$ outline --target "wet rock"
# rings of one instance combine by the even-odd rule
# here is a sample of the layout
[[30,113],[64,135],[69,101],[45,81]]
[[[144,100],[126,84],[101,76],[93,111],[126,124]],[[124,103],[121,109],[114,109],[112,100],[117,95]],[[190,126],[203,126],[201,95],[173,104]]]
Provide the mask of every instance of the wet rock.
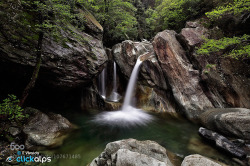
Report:
[[163,74],[159,64],[155,56],[153,47],[151,43],[147,41],[139,42],[135,42],[128,40],[127,40],[116,45],[112,48],[112,52],[115,60],[120,68],[122,73],[128,78],[129,78],[132,72],[134,66],[138,57],[141,55],[148,55],[150,58],[146,60],[142,63],[140,71],[140,75],[144,78],[139,81],[144,81],[144,83],[152,87],[158,87],[162,89],[167,89],[167,85]]
[[220,164],[215,162],[208,158],[202,156],[198,154],[194,154],[196,155],[190,155],[184,158],[184,160],[181,165],[182,166],[223,166]]
[[199,71],[194,69],[192,65],[186,56],[185,52],[180,44],[176,38],[176,32],[167,30],[158,33],[153,40],[153,44],[156,55],[164,75],[172,89],[173,95],[176,101],[189,119],[196,119],[205,109],[209,108],[213,108],[212,104],[203,91],[203,90],[199,83]]
[[215,109],[210,109],[205,112],[201,114],[199,118],[203,126],[207,127],[206,128],[220,132],[230,136],[233,135],[240,138],[246,139],[250,140],[250,110],[245,108],[219,108]]
[[233,142],[229,141],[228,139],[221,135],[217,133],[210,130],[204,129],[206,128],[201,127],[200,129],[199,127],[199,134],[204,138],[216,144],[217,147],[227,152],[236,157],[241,158],[245,158],[246,156],[246,152],[242,149],[241,148],[236,146]]
[[160,65],[159,64],[154,52],[153,46],[150,42],[146,41],[140,42],[135,42],[128,40],[123,42],[116,45],[112,48],[112,53],[114,58],[118,65],[120,70],[123,75],[120,75],[120,77],[125,76],[128,80],[138,57],[142,55],[150,57],[148,59],[144,60],[141,66],[138,78],[138,81],[140,85],[137,91],[136,97],[133,101],[137,101],[137,105],[135,102],[134,104],[143,109],[152,111],[161,112],[167,112],[173,115],[176,115],[177,107],[177,103],[173,100],[173,95],[171,94],[171,90],[168,88],[167,81],[165,78]]
[[150,141],[138,141],[134,139],[126,139],[128,140],[124,140],[112,142],[106,145],[106,147],[103,153],[98,157],[94,159],[90,165],[91,166],[95,166],[108,165],[111,161],[111,165],[122,166],[133,165],[137,166],[141,165],[160,166],[158,165],[165,166],[172,166],[172,164],[169,159],[166,152],[166,149],[162,147],[158,144],[156,142]]
[[26,108],[25,111],[30,113],[31,117],[29,118],[28,123],[24,125],[23,131],[27,136],[27,138],[25,142],[25,148],[29,149],[30,150],[35,149],[38,147],[55,147],[61,145],[63,141],[67,136],[67,133],[77,127],[70,123],[67,119],[63,117],[59,114],[49,113],[48,115],[41,112],[35,109],[31,108]]
[[93,83],[93,85],[89,87],[86,87],[82,89],[81,100],[81,109],[85,111],[92,111],[92,113],[95,109],[97,111],[96,113],[100,111],[106,111],[119,110],[119,108],[121,108],[122,103],[118,102],[110,102],[104,99],[99,93],[96,86],[96,83]]
[[151,88],[147,86],[139,85],[138,88],[138,93],[137,95],[138,99],[137,103],[138,102],[137,106],[140,108],[144,109],[143,110],[156,112],[167,113],[175,117],[179,116],[178,115],[177,113],[178,109],[178,106],[176,105],[174,100],[171,100],[172,98],[170,93],[168,92],[163,91],[156,88]]

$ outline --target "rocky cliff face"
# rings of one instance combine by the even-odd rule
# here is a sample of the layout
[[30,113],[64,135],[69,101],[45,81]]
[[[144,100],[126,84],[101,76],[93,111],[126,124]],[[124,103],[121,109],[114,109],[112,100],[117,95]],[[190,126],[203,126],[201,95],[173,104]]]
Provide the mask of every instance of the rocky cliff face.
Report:
[[[249,108],[250,94],[249,90],[250,86],[250,81],[249,77],[250,69],[249,65],[244,61],[238,61],[228,58],[221,58],[215,55],[207,56],[195,56],[195,47],[200,45],[203,41],[203,36],[209,36],[209,30],[203,27],[196,22],[187,22],[187,27],[183,29],[179,34],[173,31],[166,30],[157,34],[151,43],[146,41],[140,42],[125,41],[113,47],[112,52],[115,60],[120,68],[123,75],[128,79],[138,56],[148,53],[150,53],[152,57],[142,63],[139,77],[140,89],[138,93],[139,99],[145,104],[140,104],[140,100],[138,105],[147,106],[154,110],[172,113],[181,112],[185,114],[190,119],[197,119],[200,114],[210,108],[219,107],[244,107]],[[216,67],[207,69],[207,64],[216,64]],[[244,70],[239,68],[243,66]]]
[[[85,25],[87,33],[71,27],[74,25],[60,25],[65,26],[60,33],[61,38],[66,40],[64,42],[58,41],[50,35],[45,35],[42,48],[42,62],[38,81],[47,84],[57,87],[57,88],[70,89],[85,85],[91,82],[91,80],[103,69],[104,63],[108,60],[102,41],[102,28],[96,20],[90,14],[83,11],[79,11],[83,13],[87,20]],[[13,31],[11,25],[0,25],[3,27],[0,31],[0,71],[5,72],[6,77],[0,79],[8,82],[8,76],[12,75],[16,76],[21,75],[28,81],[36,62],[36,58],[34,50],[30,49],[32,44],[36,43],[36,41],[32,41],[28,44],[23,44],[23,36],[28,35],[25,29]],[[6,64],[8,64],[8,70],[4,69]],[[11,37],[18,39],[16,40],[10,40]]]

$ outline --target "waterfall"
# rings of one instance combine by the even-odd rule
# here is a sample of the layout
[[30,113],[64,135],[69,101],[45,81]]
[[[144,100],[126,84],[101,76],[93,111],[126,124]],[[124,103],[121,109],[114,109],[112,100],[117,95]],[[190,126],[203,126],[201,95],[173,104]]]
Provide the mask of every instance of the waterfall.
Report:
[[[124,103],[121,110],[108,112],[104,112],[97,115],[95,117],[92,122],[98,123],[102,125],[107,125],[123,127],[137,126],[141,125],[145,125],[153,120],[153,117],[145,112],[143,110],[132,107],[131,104],[133,94],[135,87],[138,74],[139,70],[139,68],[142,62],[139,57],[132,72],[128,85],[126,92],[125,97]],[[114,89],[116,89],[117,88],[115,84]]]
[[105,84],[106,80],[106,69],[105,67],[99,76],[99,80],[98,78],[99,82],[99,91],[101,96],[105,99],[106,97],[106,82]]
[[118,94],[117,89],[117,75],[116,64],[114,61],[113,72],[113,87],[112,91],[110,95],[107,99],[107,101],[116,102],[118,102],[121,98],[122,97]]
[[113,74],[113,92],[116,93],[117,91],[117,85],[116,87],[117,82],[116,77],[117,77],[116,68],[116,64],[114,60],[114,62],[113,71],[114,69]]
[[134,90],[136,83],[137,77],[139,70],[139,68],[142,62],[140,59],[141,58],[138,58],[134,68],[133,69],[129,82],[127,88],[125,96],[125,98],[122,108],[122,110],[126,110],[128,107],[129,106],[131,105],[131,102]]

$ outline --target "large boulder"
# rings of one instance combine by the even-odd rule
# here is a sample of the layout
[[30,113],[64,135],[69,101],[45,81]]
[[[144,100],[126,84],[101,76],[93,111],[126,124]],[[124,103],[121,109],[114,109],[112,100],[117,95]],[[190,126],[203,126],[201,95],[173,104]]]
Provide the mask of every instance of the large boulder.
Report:
[[152,45],[151,43],[147,41],[139,42],[135,42],[128,40],[127,40],[115,45],[112,49],[112,53],[114,57],[115,60],[120,68],[122,73],[128,78],[129,78],[131,74],[136,61],[139,56],[149,54],[150,58],[144,61],[141,66],[140,73],[143,78],[144,79],[140,79],[146,84],[152,87],[158,87],[162,89],[167,89],[167,85],[163,74],[159,64],[155,56],[154,50]]
[[91,162],[90,166],[102,166],[106,165],[123,166],[131,165],[132,166],[140,166],[144,165],[157,166],[173,166],[168,157],[166,151],[167,150],[155,142],[151,141],[140,141],[133,139],[128,139],[126,140],[117,141],[107,144],[105,150],[96,158]]
[[233,135],[240,138],[246,139],[250,140],[250,110],[245,108],[218,108],[216,109],[210,109],[199,116],[200,120],[202,124],[202,125],[211,130],[214,130],[227,135]]
[[211,159],[204,157],[198,154],[193,154],[195,155],[190,155],[184,158],[183,162],[182,162],[181,166],[222,166],[222,164],[220,164],[211,160]]
[[40,147],[54,147],[58,146],[62,144],[64,139],[67,137],[67,133],[76,128],[76,126],[70,123],[67,119],[63,117],[59,114],[49,113],[48,115],[41,112],[35,109],[31,108],[27,108],[26,107],[25,112],[30,114],[31,116],[28,121],[28,123],[24,125],[23,131],[27,136],[27,138],[25,142],[25,147],[28,149],[36,149]]
[[[45,34],[42,43],[42,60],[39,75],[39,81],[47,85],[49,84],[58,88],[69,89],[86,85],[91,82],[94,77],[98,75],[103,68],[103,64],[108,60],[102,41],[102,28],[92,15],[88,12],[79,9],[79,14],[86,18],[85,32],[77,28],[70,24],[65,25],[65,24],[60,25],[62,28],[55,38],[51,33]],[[36,55],[34,47],[36,47],[37,43],[36,34],[29,29],[17,28],[11,21],[5,24],[1,24],[0,43],[0,72],[2,76],[1,80],[4,80],[6,83],[16,81],[25,84],[29,81],[36,63]],[[20,9],[16,14],[17,16],[23,13],[21,6]],[[3,13],[6,10],[6,14],[9,9],[3,9]],[[19,80],[18,77],[24,78]],[[20,5],[18,2],[16,5]]]
[[155,36],[153,42],[154,50],[155,50],[157,58],[159,62],[164,75],[172,89],[173,95],[176,101],[189,119],[195,119],[205,110],[209,108],[213,108],[212,104],[203,91],[203,90],[199,83],[199,71],[194,69],[192,65],[186,56],[184,49],[182,47],[176,38],[176,32],[167,30],[159,33]]

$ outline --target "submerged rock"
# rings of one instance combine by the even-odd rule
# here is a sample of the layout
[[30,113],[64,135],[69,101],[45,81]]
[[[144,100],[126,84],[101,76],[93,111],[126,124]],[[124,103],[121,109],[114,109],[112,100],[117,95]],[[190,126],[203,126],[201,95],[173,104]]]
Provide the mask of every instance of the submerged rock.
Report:
[[245,139],[250,139],[250,110],[245,108],[219,108],[215,109],[210,109],[199,116],[200,120],[203,126],[207,127],[206,128],[220,132],[230,136],[234,136]]
[[223,166],[220,164],[215,162],[210,159],[205,157],[198,154],[193,154],[195,155],[190,155],[184,158],[183,162],[182,162],[181,166]]
[[95,158],[90,165],[91,166],[102,166],[106,165],[123,166],[133,165],[134,166],[146,165],[155,166],[173,166],[173,165],[170,161],[167,155],[166,149],[161,146],[155,142],[151,141],[140,141],[133,139],[126,139],[128,140],[124,140],[112,142],[106,145],[105,151],[101,153],[99,157]]
[[212,104],[203,91],[203,90],[199,83],[199,71],[194,69],[192,65],[186,56],[185,52],[180,44],[176,38],[176,32],[167,30],[159,33],[155,36],[153,42],[154,50],[155,50],[157,58],[159,62],[164,75],[172,89],[173,95],[176,101],[189,119],[196,119],[205,109],[209,108],[213,108]]
[[204,129],[206,128],[201,127],[200,129],[199,127],[199,134],[204,138],[216,144],[217,147],[225,151],[238,158],[245,158],[246,156],[246,152],[244,150],[237,146],[232,142],[223,136],[217,133],[210,130]]
[[31,108],[26,108],[25,111],[32,115],[31,116],[28,121],[28,123],[24,126],[23,131],[27,136],[27,138],[25,142],[25,148],[28,149],[35,149],[39,147],[54,147],[58,146],[62,144],[64,139],[67,137],[67,133],[73,129],[77,127],[72,124],[65,118],[63,117],[59,114],[49,113],[48,115],[41,112],[35,109]]

